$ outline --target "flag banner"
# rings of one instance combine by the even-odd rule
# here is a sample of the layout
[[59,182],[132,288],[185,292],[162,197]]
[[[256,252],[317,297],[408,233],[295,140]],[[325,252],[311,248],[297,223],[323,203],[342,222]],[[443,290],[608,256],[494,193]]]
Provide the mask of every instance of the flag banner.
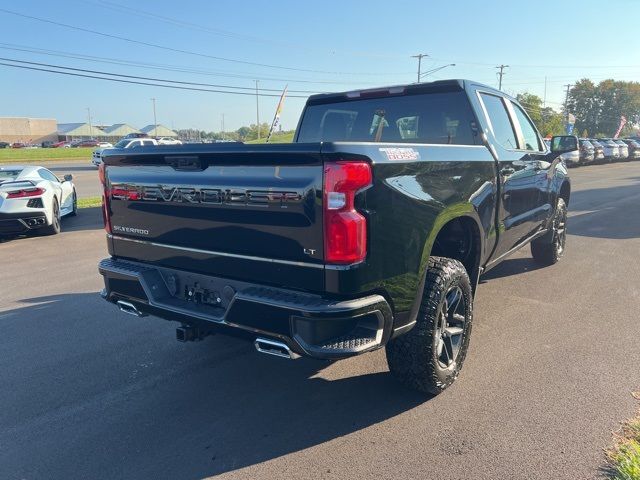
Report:
[[278,104],[266,141],[266,143],[269,143],[271,137],[274,131],[277,127],[279,123],[281,114],[283,107],[288,87],[288,85],[286,85],[283,91]]
[[616,139],[617,139],[627,122],[627,120],[625,116],[621,116],[620,119],[620,124],[618,129],[615,134],[613,138]]

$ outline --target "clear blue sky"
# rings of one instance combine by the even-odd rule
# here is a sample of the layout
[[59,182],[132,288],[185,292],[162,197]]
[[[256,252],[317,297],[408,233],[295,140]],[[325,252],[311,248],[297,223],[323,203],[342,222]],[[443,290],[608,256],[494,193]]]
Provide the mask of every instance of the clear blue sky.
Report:
[[[640,80],[640,43],[637,25],[640,18],[640,0],[588,0],[488,1],[389,1],[281,0],[273,2],[138,0],[130,3],[136,11],[124,8],[125,0],[6,0],[0,8],[113,35],[193,53],[176,52],[49,24],[0,12],[0,57],[140,76],[251,88],[258,77],[261,88],[282,89],[288,82],[290,90],[335,91],[416,81],[417,61],[409,56],[422,52],[431,56],[423,61],[423,71],[450,63],[457,64],[427,78],[469,78],[497,86],[496,65],[508,64],[502,88],[511,94],[527,91],[543,96],[546,75],[548,104],[557,108],[564,98],[563,85],[584,77],[599,79]],[[223,112],[227,131],[256,121],[255,96],[171,90],[157,87],[123,84],[63,76],[0,66],[0,116],[54,117],[60,122],[85,122],[89,106],[95,123],[106,124],[124,122],[140,127],[153,122],[151,96],[157,99],[157,121],[170,127],[220,130]],[[41,50],[129,62],[153,64],[191,72],[180,72],[46,55]],[[305,99],[291,97],[285,102],[283,128],[294,128]],[[263,96],[260,100],[261,120],[270,122],[278,99]],[[215,59],[211,56],[270,66],[261,66]]]

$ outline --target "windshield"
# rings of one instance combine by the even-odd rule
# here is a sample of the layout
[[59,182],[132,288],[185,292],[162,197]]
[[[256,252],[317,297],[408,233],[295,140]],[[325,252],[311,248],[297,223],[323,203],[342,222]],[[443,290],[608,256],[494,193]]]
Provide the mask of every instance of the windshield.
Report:
[[476,141],[473,130],[474,117],[464,92],[447,92],[339,101],[323,104],[306,106],[297,142],[345,141],[474,145]]
[[115,144],[114,147],[117,148],[125,148],[131,140],[129,139],[125,139],[127,140],[122,140]]

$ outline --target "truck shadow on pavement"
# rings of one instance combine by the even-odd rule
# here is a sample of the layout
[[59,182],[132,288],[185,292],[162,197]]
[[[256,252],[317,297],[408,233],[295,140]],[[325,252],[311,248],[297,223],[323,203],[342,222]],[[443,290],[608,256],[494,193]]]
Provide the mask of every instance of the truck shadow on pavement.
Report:
[[[486,273],[480,277],[480,284],[490,280],[501,278],[513,275],[517,275],[540,269],[545,267],[538,264],[531,258],[507,258]],[[529,247],[524,247],[522,251],[526,252]]]
[[[305,359],[289,361],[258,354],[248,342],[221,336],[208,337],[205,341],[189,344],[175,342],[174,324],[149,317],[137,320],[120,313],[93,293],[59,295],[22,300],[27,306],[0,313],[0,324],[12,334],[2,339],[3,361],[12,368],[0,371],[2,383],[13,387],[0,394],[0,443],[8,447],[0,455],[0,478],[177,478],[194,480],[251,466],[343,437],[384,421],[425,403],[430,397],[404,389],[385,371],[379,371],[370,358],[360,357],[333,364]],[[313,465],[317,472],[329,470],[333,465]],[[384,451],[384,444],[367,446]]]
[[68,216],[63,218],[61,226],[63,232],[67,232],[87,230],[103,229],[103,223],[101,207],[90,207],[79,209],[75,217]]

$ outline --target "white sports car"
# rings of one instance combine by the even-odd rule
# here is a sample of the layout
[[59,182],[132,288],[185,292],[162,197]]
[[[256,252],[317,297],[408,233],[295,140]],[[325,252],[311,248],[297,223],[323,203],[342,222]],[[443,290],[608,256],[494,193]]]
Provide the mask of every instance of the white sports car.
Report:
[[60,233],[61,216],[77,214],[77,196],[71,175],[65,175],[63,181],[46,168],[35,166],[0,166],[0,236],[22,234],[35,230],[49,235]]

